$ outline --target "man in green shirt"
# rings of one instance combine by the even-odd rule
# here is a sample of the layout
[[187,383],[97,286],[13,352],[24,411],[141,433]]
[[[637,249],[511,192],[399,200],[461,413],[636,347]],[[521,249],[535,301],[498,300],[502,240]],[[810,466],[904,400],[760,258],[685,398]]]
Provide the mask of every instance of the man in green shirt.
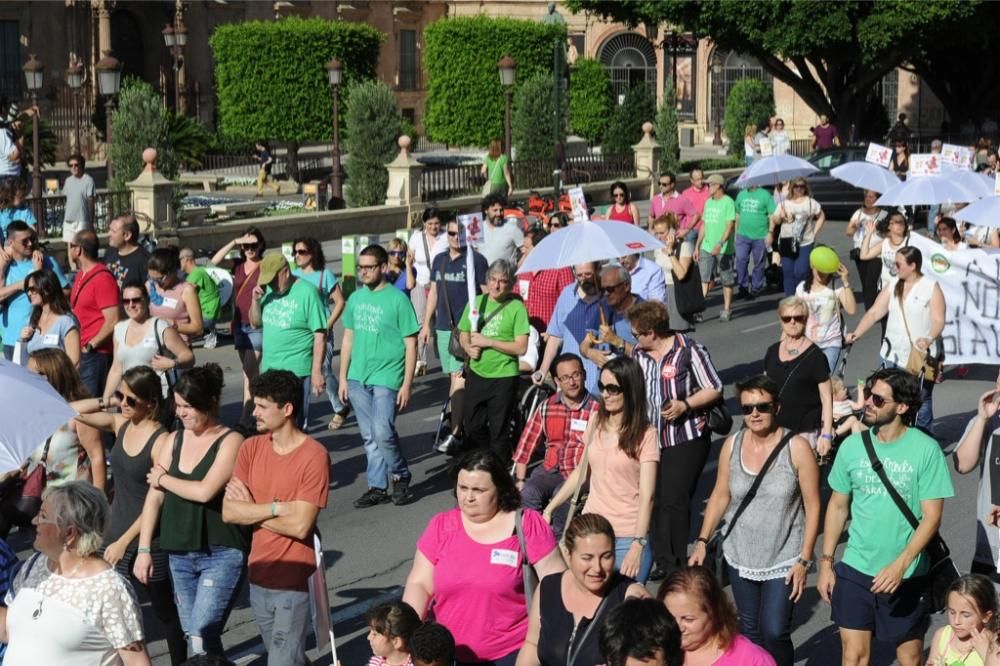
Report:
[[395,423],[397,411],[405,408],[409,402],[416,363],[416,338],[419,327],[411,302],[405,294],[385,280],[384,275],[388,267],[388,254],[380,245],[370,245],[361,251],[357,264],[358,280],[361,285],[348,299],[342,320],[344,327],[339,376],[339,397],[343,403],[349,402],[356,416],[367,459],[367,491],[353,503],[356,508],[366,508],[391,501],[397,505],[406,503],[412,496],[409,490],[411,474],[400,448]]
[[701,275],[703,291],[706,297],[713,286],[717,276],[722,285],[723,295],[723,309],[720,313],[719,320],[725,322],[730,320],[735,279],[734,266],[734,246],[733,237],[736,215],[735,203],[732,198],[725,194],[722,175],[714,174],[708,178],[709,197],[705,204],[702,216],[703,223],[700,229],[693,257],[697,261]]
[[511,293],[515,270],[513,264],[503,258],[491,263],[487,275],[487,293],[475,299],[479,317],[474,328],[470,316],[470,304],[467,304],[458,324],[461,344],[470,358],[466,382],[464,425],[466,444],[491,449],[503,460],[511,460],[510,423],[511,412],[515,404],[519,378],[518,357],[526,352],[529,338],[529,324],[527,311],[521,299]]
[[[822,598],[831,604],[833,622],[839,626],[845,664],[870,654],[871,637],[896,644],[897,661],[905,666],[921,665],[923,638],[927,630],[930,610],[922,599],[929,590],[927,557],[923,552],[937,532],[941,521],[944,499],[954,495],[950,474],[939,443],[916,428],[909,427],[920,403],[920,387],[916,377],[896,367],[876,371],[866,382],[864,422],[871,430],[852,435],[841,445],[827,479],[833,492],[827,508],[817,588]],[[915,530],[887,491],[866,449],[865,438],[870,438],[876,459],[890,482],[919,523]],[[837,546],[849,514],[851,522],[842,561],[834,565]]]
[[219,316],[221,305],[220,293],[218,285],[208,273],[204,267],[198,266],[195,261],[195,254],[192,248],[186,247],[180,250],[179,257],[181,270],[187,275],[186,281],[195,285],[202,311],[205,348],[210,349],[217,347],[217,338],[215,328],[215,323]]
[[[738,297],[753,300],[765,287],[764,260],[766,249],[766,240],[770,226],[770,216],[774,213],[776,208],[773,198],[769,192],[757,186],[753,186],[739,192],[735,202],[736,213],[735,263],[736,267],[736,281],[739,288]],[[751,277],[749,268],[751,259],[753,268]]]
[[325,350],[326,316],[324,305],[314,285],[294,277],[283,254],[273,253],[264,257],[259,269],[258,285],[254,288],[249,321],[254,327],[262,329],[262,352],[260,363],[260,373],[271,369],[288,370],[303,380],[303,407],[298,416],[300,428],[304,428],[308,415],[309,397],[311,392],[320,395],[325,389],[325,378],[321,370]]

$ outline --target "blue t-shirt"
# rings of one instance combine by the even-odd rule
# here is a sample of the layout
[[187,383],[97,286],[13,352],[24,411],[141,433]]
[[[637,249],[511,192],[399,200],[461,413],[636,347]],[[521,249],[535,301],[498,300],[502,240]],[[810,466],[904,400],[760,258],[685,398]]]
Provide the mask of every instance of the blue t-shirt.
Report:
[[7,235],[7,229],[11,222],[17,220],[22,221],[34,228],[37,228],[37,220],[29,207],[25,206],[20,207],[13,207],[0,210],[0,244],[5,243]]
[[[4,345],[13,346],[18,341],[21,331],[28,323],[32,307],[27,295],[23,290],[8,298],[3,305],[3,310],[0,316],[0,331]],[[35,271],[33,263],[30,259],[13,263],[7,268],[6,283],[8,284],[20,281]],[[51,257],[45,256],[45,266],[55,274],[63,288],[68,287],[68,282],[58,265]]]
[[600,311],[609,309],[603,296],[588,303],[580,299],[577,294],[578,284],[574,282],[565,287],[557,300],[553,315],[546,332],[562,339],[562,353],[573,353],[581,357],[587,377],[586,384],[588,391],[594,395],[598,394],[597,387],[599,376],[599,370],[595,364],[580,354],[580,343],[584,338],[588,330],[598,335],[601,320]]
[[325,268],[320,271],[314,270],[308,273],[297,267],[293,272],[294,276],[301,278],[317,287],[326,310],[327,319],[330,315],[330,295],[338,283],[338,278],[330,270]]
[[[438,288],[435,326],[436,330],[447,331],[451,329],[451,320],[457,325],[468,302],[467,273],[467,256],[464,251],[457,259],[452,259],[449,252],[444,252],[435,257],[431,274],[431,280]],[[480,286],[486,284],[487,263],[485,258],[474,250],[473,261],[475,276],[475,292],[478,296],[481,292]],[[447,293],[447,300],[441,288],[442,279]],[[448,306],[451,305],[451,317],[449,317]],[[418,313],[418,317],[422,319],[424,313]]]

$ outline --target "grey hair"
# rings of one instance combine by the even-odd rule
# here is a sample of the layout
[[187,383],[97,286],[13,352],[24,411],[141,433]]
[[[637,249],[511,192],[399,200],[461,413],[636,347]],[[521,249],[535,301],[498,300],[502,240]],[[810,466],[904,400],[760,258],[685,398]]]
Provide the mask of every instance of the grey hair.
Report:
[[511,262],[505,259],[497,259],[488,268],[487,276],[497,275],[501,275],[507,278],[508,284],[512,284],[515,277],[515,267]]
[[43,495],[43,499],[50,499],[57,528],[62,536],[71,528],[75,528],[79,536],[74,549],[79,556],[86,557],[96,553],[101,546],[109,514],[109,505],[103,492],[86,481],[71,481],[63,485],[47,488]]
[[616,273],[620,281],[620,282],[631,283],[631,273],[620,264],[608,264],[601,271],[601,277],[606,273]]
[[189,247],[184,247],[179,250],[179,259],[183,260],[188,258],[193,259],[195,258],[195,253],[193,249]]

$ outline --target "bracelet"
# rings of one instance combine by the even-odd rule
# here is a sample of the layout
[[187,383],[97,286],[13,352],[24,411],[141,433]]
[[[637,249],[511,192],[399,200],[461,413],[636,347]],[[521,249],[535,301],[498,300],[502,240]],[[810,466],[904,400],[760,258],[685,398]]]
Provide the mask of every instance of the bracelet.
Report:
[[151,553],[151,548],[149,547],[138,547],[137,549],[137,553],[140,554],[147,554]]
[[686,409],[688,412],[692,411],[692,408],[687,399],[685,398],[686,399],[682,399],[683,404],[685,405]]
[[835,559],[833,555],[822,554],[818,559],[821,562],[829,562],[831,565],[835,563]]
[[271,504],[271,516],[272,518],[277,516],[277,500],[273,500]]
[[822,439],[832,440],[833,438],[831,434],[827,433],[822,433],[819,438]]
[[707,546],[709,542],[707,538],[699,536],[695,540],[696,543],[700,542],[701,543]]

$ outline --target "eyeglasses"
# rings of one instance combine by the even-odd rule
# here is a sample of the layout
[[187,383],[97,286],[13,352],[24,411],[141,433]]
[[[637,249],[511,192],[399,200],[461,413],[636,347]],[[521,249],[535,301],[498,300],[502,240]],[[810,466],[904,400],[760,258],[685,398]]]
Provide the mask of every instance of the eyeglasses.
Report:
[[30,286],[25,287],[25,292],[30,295],[31,294],[38,294],[39,292],[38,288],[37,287],[33,285],[28,285]]
[[807,315],[784,315],[780,317],[780,318],[783,323],[789,323],[796,322],[794,323],[804,324],[807,320]]
[[309,250],[299,248],[301,249],[298,249],[294,250],[294,254],[298,256],[307,256],[311,254]]
[[144,299],[140,297],[136,298],[123,298],[122,302],[125,307],[136,305],[141,305],[144,303]]
[[18,243],[23,247],[28,248],[33,247],[35,243],[34,239],[30,237],[21,239]]
[[609,395],[620,395],[624,392],[621,386],[617,384],[605,384],[598,382],[598,388],[601,393],[605,393]]
[[357,269],[360,271],[372,271],[377,270],[380,266],[380,264],[358,264]]
[[572,373],[557,376],[557,381],[564,382],[577,381],[581,379],[583,375],[581,371],[577,371]]
[[613,285],[602,286],[601,288],[604,293],[612,293],[624,284],[624,281]]
[[749,416],[756,410],[759,414],[770,414],[774,412],[776,406],[774,402],[760,402],[762,403],[745,404],[741,404],[741,410],[743,414]]
[[613,196],[617,198],[620,197],[625,197],[625,193],[621,192],[617,192],[613,193]]
[[877,408],[882,408],[887,402],[891,400],[890,398],[886,398],[874,393],[871,389],[866,387],[863,391],[863,394],[866,401],[871,400],[872,404]]
[[120,391],[116,391],[113,396],[120,402],[118,403],[126,405],[130,408],[135,408],[139,401],[138,399],[133,396],[126,396]]

